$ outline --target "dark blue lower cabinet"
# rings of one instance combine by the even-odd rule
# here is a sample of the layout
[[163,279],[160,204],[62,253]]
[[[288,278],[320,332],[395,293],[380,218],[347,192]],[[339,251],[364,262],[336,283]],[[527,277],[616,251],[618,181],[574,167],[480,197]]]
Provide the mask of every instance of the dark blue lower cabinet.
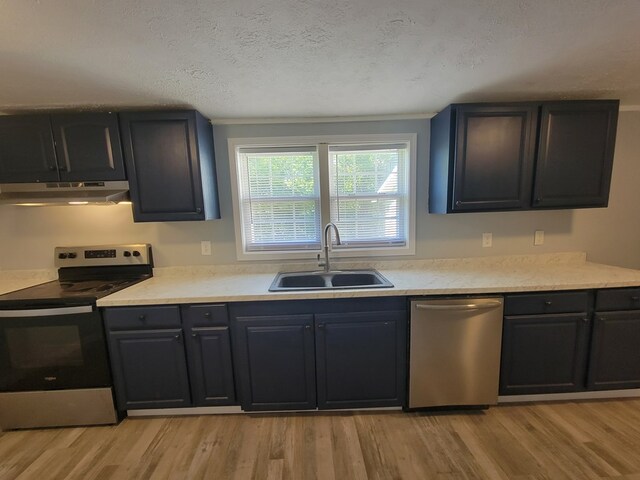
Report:
[[280,315],[236,317],[233,327],[233,343],[235,370],[241,405],[244,410],[291,410],[312,409],[316,407],[316,389],[313,315]]
[[401,406],[404,401],[406,385],[406,311],[390,311],[388,312],[373,312],[334,314],[320,314],[315,316],[316,344],[317,386],[318,408],[347,408]]
[[169,408],[191,406],[191,401],[182,329],[155,330],[109,331],[109,346],[118,410],[153,408]]
[[555,393],[583,391],[585,387],[589,336],[591,323],[586,313],[577,314],[504,316],[500,381],[500,395]]
[[187,349],[189,368],[189,375],[191,383],[194,405],[201,406],[231,405],[235,403],[235,393],[229,334],[229,327],[216,327],[191,328],[187,335]]
[[599,313],[595,314],[590,356],[588,383],[589,389],[602,390],[632,388],[640,388],[640,310]]

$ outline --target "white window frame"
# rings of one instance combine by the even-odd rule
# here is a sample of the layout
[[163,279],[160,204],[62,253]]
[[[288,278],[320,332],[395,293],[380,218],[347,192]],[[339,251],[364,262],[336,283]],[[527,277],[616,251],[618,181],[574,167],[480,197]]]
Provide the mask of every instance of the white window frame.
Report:
[[319,162],[321,223],[322,228],[330,219],[328,145],[345,144],[407,143],[409,147],[408,196],[408,221],[406,227],[406,246],[396,246],[345,248],[334,248],[331,254],[333,258],[392,256],[402,256],[415,255],[416,209],[416,175],[417,133],[393,134],[332,135],[240,138],[228,138],[228,147],[237,259],[242,261],[314,259],[316,250],[294,250],[247,251],[245,247],[238,177],[239,168],[237,152],[239,148],[274,147],[290,147],[304,145],[318,145]]

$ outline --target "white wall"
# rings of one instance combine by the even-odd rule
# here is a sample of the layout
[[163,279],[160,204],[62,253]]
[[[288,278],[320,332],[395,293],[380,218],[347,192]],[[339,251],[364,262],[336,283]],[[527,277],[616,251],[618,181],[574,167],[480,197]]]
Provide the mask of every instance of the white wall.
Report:
[[[456,257],[572,251],[587,251],[589,260],[640,269],[640,112],[620,112],[609,208],[597,209],[441,215],[428,215],[427,208],[429,121],[423,120],[305,124],[223,125],[214,127],[222,214],[222,220],[203,222],[133,223],[130,206],[100,207],[96,206],[35,208],[29,207],[0,206],[0,269],[49,268],[53,266],[53,248],[58,245],[102,244],[128,242],[147,242],[152,243],[157,266],[236,263],[227,148],[227,137],[286,135],[377,133],[385,131],[418,133],[417,258]],[[212,240],[214,254],[208,258],[200,255],[200,240]],[[538,229],[546,231],[545,246],[533,247],[533,232]],[[493,248],[481,248],[482,232],[493,232]]]

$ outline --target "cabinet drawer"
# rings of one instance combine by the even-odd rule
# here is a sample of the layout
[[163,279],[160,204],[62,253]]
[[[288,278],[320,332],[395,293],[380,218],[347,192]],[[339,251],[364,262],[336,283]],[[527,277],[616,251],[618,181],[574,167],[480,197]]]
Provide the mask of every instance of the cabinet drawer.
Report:
[[640,287],[636,288],[627,288],[604,290],[599,290],[596,295],[596,311],[630,310],[640,310]]
[[178,306],[155,306],[153,307],[109,308],[104,310],[106,326],[108,330],[125,330],[136,329],[159,328],[181,328],[181,320]]
[[564,292],[525,294],[509,295],[505,297],[504,315],[525,315],[534,314],[557,313],[587,312],[589,303],[589,292],[585,291],[578,292]]
[[182,315],[185,323],[185,327],[200,327],[223,326],[228,326],[228,313],[226,304],[201,304],[199,305],[185,305],[181,306]]

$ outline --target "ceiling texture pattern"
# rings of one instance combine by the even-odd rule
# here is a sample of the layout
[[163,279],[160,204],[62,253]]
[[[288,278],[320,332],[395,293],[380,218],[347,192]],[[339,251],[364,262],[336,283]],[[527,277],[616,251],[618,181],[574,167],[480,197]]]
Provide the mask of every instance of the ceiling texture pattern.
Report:
[[496,101],[579,98],[621,98],[623,105],[640,105],[640,0],[631,0],[93,0],[0,0],[0,111],[11,112],[36,108],[181,105],[197,108],[212,119],[232,118],[315,117],[435,113],[453,101]]

